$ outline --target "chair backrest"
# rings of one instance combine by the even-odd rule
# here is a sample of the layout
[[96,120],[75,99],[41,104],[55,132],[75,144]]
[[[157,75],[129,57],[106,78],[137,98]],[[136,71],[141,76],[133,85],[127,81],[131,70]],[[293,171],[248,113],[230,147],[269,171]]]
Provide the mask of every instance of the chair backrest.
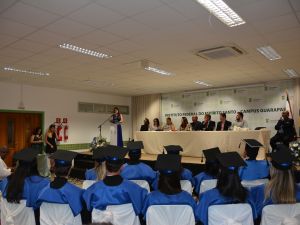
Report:
[[152,205],[147,209],[146,216],[146,221],[147,225],[195,225],[195,219],[192,207],[188,205]]
[[217,179],[213,179],[209,180],[206,180],[202,181],[202,182],[200,186],[200,190],[199,192],[200,194],[208,190],[215,188],[217,183]]
[[149,194],[150,191],[150,188],[149,183],[145,180],[129,180],[135,183],[141,187],[147,190]]
[[74,216],[71,210],[69,205],[67,204],[47,203],[45,202],[41,204],[40,211],[40,224],[43,225],[82,225],[81,215],[80,214],[75,217]]
[[251,206],[248,204],[229,204],[227,205],[214,205],[209,207],[208,210],[208,225],[252,225],[254,224]]
[[1,225],[24,225],[22,224],[31,225],[35,225],[35,218],[33,209],[29,207],[26,207],[26,200],[21,200],[19,204],[13,203],[9,203],[5,198],[1,198]]
[[250,180],[252,181],[243,180],[241,183],[244,187],[250,189],[256,186],[263,185],[261,184],[265,184],[270,180],[266,179],[258,179],[256,180]]
[[107,206],[106,210],[102,210],[94,209],[92,211],[92,222],[95,223],[111,223],[115,225],[140,225],[139,217],[135,214],[133,207],[131,203],[127,203],[129,204],[115,205],[111,206]]
[[191,194],[192,194],[193,190],[192,183],[188,180],[180,180],[181,188],[183,190]]
[[95,183],[96,183],[96,180],[84,180],[82,185],[82,189],[87,189]]
[[262,213],[261,225],[283,225],[292,224],[294,223],[298,225],[300,224],[300,203],[295,203],[297,204],[280,204],[268,205],[263,208]]

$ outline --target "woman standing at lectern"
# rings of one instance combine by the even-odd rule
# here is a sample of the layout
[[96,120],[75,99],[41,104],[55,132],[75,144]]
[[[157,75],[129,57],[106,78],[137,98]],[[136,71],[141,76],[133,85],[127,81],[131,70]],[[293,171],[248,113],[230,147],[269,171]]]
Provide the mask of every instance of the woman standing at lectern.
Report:
[[114,107],[113,113],[110,123],[111,121],[112,125],[110,131],[110,144],[112,145],[116,145],[122,147],[123,147],[122,130],[121,124],[124,122],[123,116],[120,112],[118,108],[119,107]]

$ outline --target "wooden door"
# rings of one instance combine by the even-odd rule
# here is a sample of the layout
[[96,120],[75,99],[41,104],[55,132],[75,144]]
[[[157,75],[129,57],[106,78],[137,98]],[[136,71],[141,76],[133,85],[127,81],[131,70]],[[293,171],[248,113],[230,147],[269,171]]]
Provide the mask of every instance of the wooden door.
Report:
[[42,123],[41,119],[42,117],[40,113],[30,113],[0,112],[0,133],[1,131],[0,140],[0,147],[7,146],[9,150],[9,154],[7,156],[5,160],[8,166],[12,166],[12,158],[14,153],[22,149],[30,146],[30,138],[33,131],[36,127],[40,127]]

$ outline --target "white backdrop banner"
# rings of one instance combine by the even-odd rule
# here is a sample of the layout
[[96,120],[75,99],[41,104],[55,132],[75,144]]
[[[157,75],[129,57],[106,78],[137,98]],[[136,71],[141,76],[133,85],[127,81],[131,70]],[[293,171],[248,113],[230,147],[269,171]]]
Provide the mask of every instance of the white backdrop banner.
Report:
[[162,95],[162,119],[164,123],[166,117],[171,117],[177,128],[180,126],[182,116],[187,117],[190,123],[192,115],[197,115],[200,121],[202,121],[205,114],[208,113],[212,115],[212,120],[219,121],[219,115],[222,111],[227,114],[227,120],[234,121],[236,113],[240,111],[244,113],[244,119],[247,120],[250,129],[254,129],[261,126],[269,128],[274,132],[274,127],[281,115],[281,112],[285,110],[286,104],[286,91],[288,91],[293,110],[294,106],[295,81],[291,80],[289,81],[283,81],[270,84],[253,86],[220,90],[202,91],[191,93],[170,93]]

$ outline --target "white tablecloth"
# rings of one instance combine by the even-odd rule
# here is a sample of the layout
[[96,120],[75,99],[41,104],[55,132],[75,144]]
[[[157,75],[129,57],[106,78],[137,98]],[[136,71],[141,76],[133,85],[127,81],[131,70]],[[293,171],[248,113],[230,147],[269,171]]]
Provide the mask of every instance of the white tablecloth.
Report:
[[136,140],[143,141],[144,145],[144,152],[148,154],[161,154],[163,151],[163,146],[168,145],[178,145],[182,146],[183,150],[182,155],[187,156],[202,157],[202,150],[215,147],[219,147],[222,152],[233,151],[238,151],[241,155],[244,150],[245,144],[243,143],[240,145],[242,139],[256,139],[264,145],[260,150],[258,158],[265,158],[265,151],[269,148],[269,144],[271,131],[266,129],[262,130],[240,131],[173,131],[140,131],[136,132]]

